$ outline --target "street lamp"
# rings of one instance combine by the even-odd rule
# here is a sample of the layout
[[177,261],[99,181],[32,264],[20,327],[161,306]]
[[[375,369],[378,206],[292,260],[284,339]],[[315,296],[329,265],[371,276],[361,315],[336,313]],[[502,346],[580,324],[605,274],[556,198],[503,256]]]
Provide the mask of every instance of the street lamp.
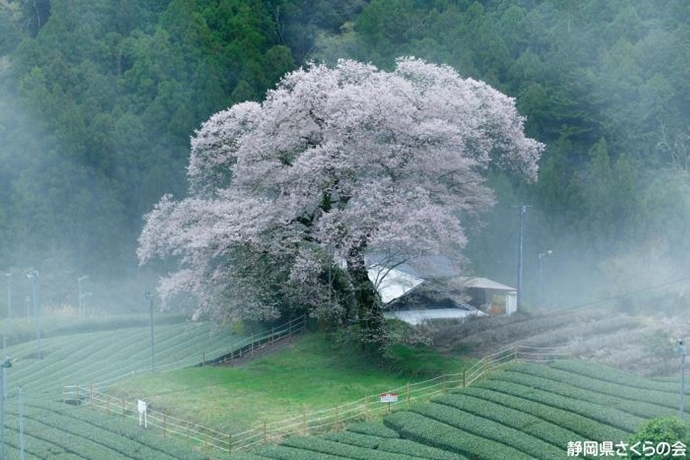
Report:
[[552,254],[552,250],[546,250],[546,251],[538,254],[539,264],[539,281],[538,279],[539,284],[538,289],[539,287],[539,306],[543,308],[544,307],[543,302],[543,259],[547,256]]
[[83,293],[82,290],[82,282],[90,277],[88,276],[82,276],[78,278],[78,316],[82,316],[84,312],[84,306],[83,299],[89,294],[87,293]]
[[37,324],[36,329],[37,336],[38,354],[38,359],[41,360],[42,359],[41,352],[41,334],[40,330],[41,326],[40,313],[40,304],[38,300],[37,289],[37,285],[39,273],[37,269],[32,268],[26,271],[27,276],[31,281],[32,291],[33,309],[36,316],[36,320]]
[[150,318],[150,338],[151,344],[152,366],[152,372],[155,372],[155,359],[154,336],[153,313],[153,294],[150,292],[146,292],[145,295],[149,300]]
[[0,458],[4,460],[6,458],[4,434],[4,409],[5,391],[4,387],[5,383],[5,369],[12,367],[11,361],[9,357],[6,357],[2,364],[0,364],[1,371],[0,374]]

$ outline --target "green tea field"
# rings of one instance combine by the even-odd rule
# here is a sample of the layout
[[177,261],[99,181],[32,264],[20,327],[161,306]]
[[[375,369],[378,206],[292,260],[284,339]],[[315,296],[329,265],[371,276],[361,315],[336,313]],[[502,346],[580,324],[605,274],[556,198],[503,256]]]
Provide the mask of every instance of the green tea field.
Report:
[[[83,407],[64,403],[65,386],[84,384],[103,388],[118,381],[144,373],[151,373],[152,362],[150,326],[138,326],[84,333],[59,334],[36,340],[5,348],[5,354],[11,359],[12,367],[5,370],[5,385],[7,396],[5,403],[5,439],[8,459],[19,458],[20,451],[19,428],[20,421],[19,387],[23,393],[21,414],[25,452],[29,459],[77,458],[90,459],[114,459],[125,458],[138,459],[209,458],[183,441],[164,438],[157,432],[140,428],[136,422],[102,414]],[[216,324],[179,321],[171,323],[154,326],[155,369],[158,374],[176,368],[196,365],[203,359],[212,359],[227,353],[246,338]]]
[[589,444],[602,451],[590,456],[623,454],[625,441],[647,418],[677,415],[679,398],[677,383],[653,381],[597,364],[574,360],[563,360],[547,365],[528,363],[511,364],[469,387],[449,392],[426,403],[415,404],[409,411],[396,411],[379,423],[363,423],[349,427],[346,431],[314,437],[298,437],[285,439],[280,445],[261,448],[249,453],[235,455],[239,459],[274,458],[281,459],[351,458],[364,459],[405,459],[416,458],[441,459],[546,459],[571,458],[576,455],[568,455],[568,446]]

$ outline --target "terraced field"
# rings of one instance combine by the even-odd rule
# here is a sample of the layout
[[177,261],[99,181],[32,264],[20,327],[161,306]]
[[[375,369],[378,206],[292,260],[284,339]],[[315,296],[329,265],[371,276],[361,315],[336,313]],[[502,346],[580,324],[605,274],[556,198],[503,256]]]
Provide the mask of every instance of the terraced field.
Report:
[[[5,349],[13,364],[5,373],[7,396],[5,403],[6,440],[8,459],[19,458],[19,411],[18,388],[23,388],[23,423],[25,451],[29,459],[200,459],[209,457],[198,450],[190,447],[182,440],[165,439],[159,432],[140,429],[135,420],[109,416],[78,406],[63,403],[63,386],[93,382],[99,388],[137,373],[151,372],[150,327],[132,327],[116,330],[58,336],[42,339],[40,348],[42,359],[38,359],[38,344],[35,340]],[[244,338],[214,324],[181,322],[156,326],[154,330],[157,372],[178,367],[198,364],[203,358],[210,359],[227,353]]]
[[679,312],[673,317],[653,313],[633,315],[622,312],[610,306],[597,304],[587,307],[549,311],[536,314],[522,313],[509,316],[484,317],[458,324],[447,324],[438,326],[434,335],[435,348],[445,353],[481,356],[515,346],[552,347],[565,347],[572,356],[605,364],[641,375],[653,377],[676,374],[679,367],[679,355],[675,342],[677,338],[690,336],[690,312]]
[[626,440],[647,418],[676,415],[678,406],[678,385],[672,382],[659,382],[638,377],[609,367],[577,360],[563,360],[547,365],[528,363],[512,364],[469,387],[450,392],[428,402],[415,405],[408,411],[397,411],[386,417],[382,423],[364,423],[350,427],[347,431],[315,437],[286,439],[280,445],[261,448],[253,452],[235,454],[232,458],[243,459],[275,458],[282,459],[338,458],[377,459],[404,459],[417,458],[440,459],[552,459],[567,458],[568,442],[611,441],[614,445]]
[[[37,359],[38,348],[35,341],[7,348],[6,353],[13,361],[13,367],[7,373],[7,388],[15,388],[21,384],[27,394],[50,393],[59,395],[64,385],[85,384],[91,381],[104,385],[138,373],[151,371],[150,329],[146,327],[130,328],[52,337],[41,341],[41,360]],[[232,346],[244,338],[233,333],[229,330],[210,323],[185,323],[156,326],[154,330],[155,369],[159,371],[197,364],[205,357],[209,359],[229,352]]]

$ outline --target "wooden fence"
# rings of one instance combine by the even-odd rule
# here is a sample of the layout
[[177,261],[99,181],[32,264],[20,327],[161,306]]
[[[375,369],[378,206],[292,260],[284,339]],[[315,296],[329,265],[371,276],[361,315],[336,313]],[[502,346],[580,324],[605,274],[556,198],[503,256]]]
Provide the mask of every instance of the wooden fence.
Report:
[[[463,372],[444,375],[421,382],[410,383],[386,392],[398,395],[396,403],[380,403],[380,395],[370,395],[353,402],[318,411],[304,412],[293,417],[278,421],[263,421],[253,428],[237,433],[225,433],[153,410],[147,410],[147,426],[160,431],[164,437],[174,436],[202,448],[207,452],[212,448],[227,452],[239,449],[247,449],[269,443],[278,443],[287,435],[310,435],[338,431],[355,422],[377,420],[393,411],[409,409],[412,401],[424,401],[443,393],[468,386],[490,373],[499,369],[506,364],[526,361],[544,363],[569,357],[564,348],[539,348],[518,346],[488,355]],[[99,390],[99,385],[93,383],[86,386],[77,385],[64,388],[63,398],[66,403],[77,403],[118,416],[139,420],[138,402],[115,398]],[[228,355],[223,359],[215,359],[207,362],[230,362],[270,342],[270,335],[261,335],[253,349],[251,343],[242,347],[245,351],[235,356]],[[285,335],[285,330],[275,331],[274,339],[288,337],[305,327],[292,324]]]

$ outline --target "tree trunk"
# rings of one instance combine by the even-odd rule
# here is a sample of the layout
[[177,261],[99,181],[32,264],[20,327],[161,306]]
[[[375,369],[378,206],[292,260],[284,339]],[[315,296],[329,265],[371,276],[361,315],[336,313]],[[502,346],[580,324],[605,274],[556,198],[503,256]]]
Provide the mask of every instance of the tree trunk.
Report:
[[380,297],[374,285],[369,278],[363,254],[364,244],[352,249],[347,256],[347,270],[353,286],[356,303],[358,324],[360,329],[363,349],[372,346],[379,350],[384,348],[387,342],[387,338]]

